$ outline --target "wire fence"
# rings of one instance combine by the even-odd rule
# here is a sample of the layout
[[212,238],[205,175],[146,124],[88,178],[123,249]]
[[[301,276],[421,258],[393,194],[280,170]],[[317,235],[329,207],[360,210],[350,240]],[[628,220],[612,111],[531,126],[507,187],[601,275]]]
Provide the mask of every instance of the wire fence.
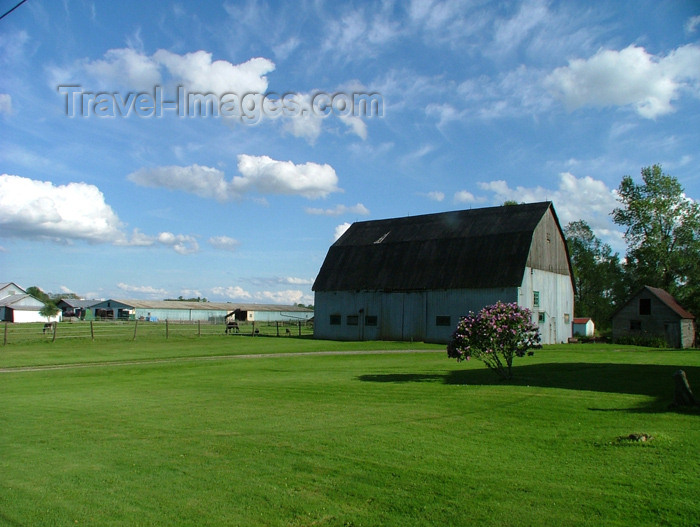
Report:
[[248,322],[238,322],[226,324],[203,321],[167,321],[149,322],[134,320],[130,321],[75,321],[47,323],[14,323],[4,322],[0,329],[2,333],[1,337],[3,345],[45,341],[54,342],[65,339],[82,339],[101,340],[105,339],[128,340],[181,338],[226,337],[264,336],[273,337],[306,337],[313,336],[313,325],[310,321]]

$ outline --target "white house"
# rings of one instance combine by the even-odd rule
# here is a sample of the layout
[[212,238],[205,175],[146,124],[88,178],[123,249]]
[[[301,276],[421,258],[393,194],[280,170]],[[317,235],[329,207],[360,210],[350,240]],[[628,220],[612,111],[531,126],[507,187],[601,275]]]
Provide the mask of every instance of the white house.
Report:
[[533,311],[533,320],[539,324],[543,344],[565,342],[572,336],[572,317],[574,310],[574,290],[571,266],[563,233],[551,202],[540,202],[354,223],[329,249],[313,287],[315,294],[315,338],[344,340],[416,340],[448,342],[460,317],[499,301],[514,302]]

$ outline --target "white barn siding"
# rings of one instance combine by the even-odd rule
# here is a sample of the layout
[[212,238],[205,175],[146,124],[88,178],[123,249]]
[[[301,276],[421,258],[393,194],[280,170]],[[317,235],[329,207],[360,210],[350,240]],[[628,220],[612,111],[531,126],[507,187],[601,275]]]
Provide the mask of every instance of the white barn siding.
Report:
[[[518,304],[533,311],[533,321],[538,323],[543,344],[552,344],[566,342],[572,335],[573,305],[573,286],[569,276],[544,271],[527,267],[525,271],[523,282],[519,292]],[[539,306],[535,306],[535,292],[538,292],[539,300]],[[539,321],[541,312],[544,317],[544,322]]]

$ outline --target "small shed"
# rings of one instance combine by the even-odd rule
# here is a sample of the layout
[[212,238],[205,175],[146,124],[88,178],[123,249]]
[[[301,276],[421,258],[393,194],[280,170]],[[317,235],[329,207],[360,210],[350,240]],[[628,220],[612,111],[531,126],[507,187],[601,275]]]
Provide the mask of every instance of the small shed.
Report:
[[574,337],[594,337],[595,328],[594,323],[592,319],[587,317],[578,317],[573,319],[573,323],[572,325],[573,329],[572,332]]
[[696,325],[695,316],[683,308],[672,295],[662,289],[645,286],[634,295],[613,315],[612,322],[613,340],[637,339],[641,340],[659,338],[664,339],[669,347],[678,348],[689,348],[695,346],[696,334]]

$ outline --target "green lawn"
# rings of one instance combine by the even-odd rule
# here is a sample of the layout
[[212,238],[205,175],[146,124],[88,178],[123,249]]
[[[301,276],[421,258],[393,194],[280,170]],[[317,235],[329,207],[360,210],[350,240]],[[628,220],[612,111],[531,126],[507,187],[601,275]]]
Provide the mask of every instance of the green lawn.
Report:
[[[0,347],[0,464],[0,525],[340,525],[533,525],[562,526],[697,525],[700,514],[699,411],[670,412],[665,409],[673,394],[672,372],[683,367],[691,384],[700,385],[700,353],[582,345],[545,348],[531,357],[516,359],[513,383],[502,383],[478,362],[458,364],[440,353],[324,355],[241,358],[234,355],[384,348],[438,348],[434,346],[400,343],[340,343],[299,339],[213,337],[196,341],[98,343],[88,341]],[[37,370],[17,369],[32,364],[75,364],[70,368]],[[634,433],[653,436],[647,443],[620,439]]]

